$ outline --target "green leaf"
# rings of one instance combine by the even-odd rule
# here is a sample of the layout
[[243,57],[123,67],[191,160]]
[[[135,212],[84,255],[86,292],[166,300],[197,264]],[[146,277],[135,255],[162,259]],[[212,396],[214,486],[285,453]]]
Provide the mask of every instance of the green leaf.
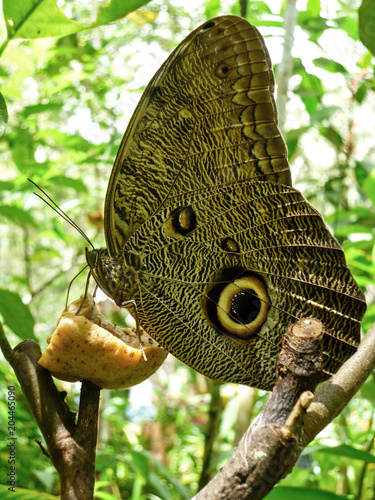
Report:
[[0,485],[0,495],[2,500],[59,500],[60,496],[56,496],[45,493],[22,488],[17,485],[14,491],[8,491],[9,486],[5,485]]
[[300,128],[291,130],[286,132],[285,135],[285,139],[287,144],[288,150],[288,155],[289,159],[291,159],[295,153],[297,149],[300,137],[305,133],[309,131],[311,127],[302,127]]
[[32,339],[36,340],[34,334],[33,330],[35,322],[33,317],[28,307],[22,302],[21,298],[17,294],[4,289],[0,289],[0,312],[3,317],[5,323],[16,335],[24,340],[27,339]]
[[8,39],[21,38],[39,38],[61,36],[79,32],[86,29],[96,27],[120,19],[148,2],[150,0],[128,0],[125,2],[122,0],[112,0],[108,6],[100,9],[96,20],[92,23],[88,25],[81,24],[68,18],[56,5],[56,0],[24,0],[20,3],[13,0],[3,0],[3,11],[8,35]]
[[4,133],[8,120],[8,114],[6,102],[2,94],[0,92],[0,138]]
[[369,199],[370,199],[374,207],[375,207],[375,168],[374,168],[364,181],[362,186]]
[[29,172],[36,166],[35,155],[36,145],[35,138],[31,134],[31,130],[19,127],[11,134],[7,136],[8,143],[12,153],[13,160],[19,171],[24,173]]
[[320,18],[321,4],[320,0],[308,0],[307,3],[306,10],[311,18]]
[[43,139],[47,145],[52,145],[56,145],[55,144],[64,146],[65,148],[72,149],[80,151],[88,151],[92,145],[86,140],[79,135],[75,135],[69,134],[52,129],[46,129],[38,132],[38,139]]
[[301,99],[305,106],[307,111],[310,115],[315,112],[317,107],[320,103],[324,92],[323,86],[321,80],[317,76],[307,73],[303,66],[301,64],[298,69],[298,73],[302,77],[300,85],[293,91],[302,98]]
[[333,493],[326,491],[318,489],[310,489],[299,487],[288,487],[276,486],[265,498],[268,500],[330,500],[342,500],[348,497],[340,496]]
[[360,392],[364,397],[368,399],[373,403],[375,403],[375,382],[373,381],[366,381],[366,383],[361,387]]
[[325,447],[318,450],[317,451],[329,454],[336,455],[352,459],[360,460],[366,463],[375,463],[375,456],[368,452],[354,448],[348,445],[343,444],[335,447]]
[[348,73],[345,67],[341,64],[336,61],[322,57],[313,60],[313,62],[316,66],[321,68],[329,72],[346,74]]
[[364,81],[360,82],[355,93],[355,98],[358,103],[361,104],[365,98],[367,94],[367,87],[366,82],[362,82]]
[[310,118],[311,124],[319,122],[317,123],[323,122],[321,121],[331,118],[340,108],[337,106],[332,106],[326,106],[319,109],[313,113],[311,114]]
[[357,40],[358,40],[358,20],[353,17],[347,15],[339,18],[336,18],[335,21],[337,24],[338,28],[339,28],[346,32],[352,39]]
[[0,192],[3,191],[10,191],[14,189],[15,188],[15,184],[11,181],[0,181]]
[[375,4],[373,0],[363,0],[361,5],[358,11],[359,29],[359,35],[362,42],[374,56],[375,54]]
[[0,205],[0,217],[2,216],[7,218],[21,225],[28,224],[32,226],[37,227],[37,225],[29,213],[22,209],[16,206],[8,205]]
[[183,484],[175,477],[169,472],[167,468],[156,459],[153,454],[145,450],[143,453],[147,456],[150,461],[153,462],[158,473],[158,475],[163,475],[166,480],[171,483],[179,495],[182,500],[187,500],[192,497],[187,487]]
[[59,186],[63,186],[73,188],[75,191],[87,193],[88,191],[87,187],[86,186],[81,179],[76,179],[68,177],[62,176],[55,176],[50,178],[50,182],[53,183],[57,184]]
[[327,127],[319,127],[319,131],[321,135],[322,135],[339,151],[341,150],[343,143],[343,139],[341,135],[331,126]]
[[61,103],[57,103],[49,102],[51,103],[33,105],[29,106],[26,106],[23,111],[23,116],[26,118],[30,116],[30,115],[37,114],[47,111],[52,110],[57,110],[62,108],[62,104]]
[[208,1],[205,7],[205,14],[207,19],[210,19],[217,16],[220,10],[221,6],[221,0],[208,0]]

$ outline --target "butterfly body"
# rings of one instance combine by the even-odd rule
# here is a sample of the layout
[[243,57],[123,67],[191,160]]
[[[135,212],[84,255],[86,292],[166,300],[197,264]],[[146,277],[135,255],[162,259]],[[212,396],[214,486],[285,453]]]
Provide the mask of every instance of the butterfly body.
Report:
[[350,273],[341,247],[326,227],[320,214],[292,187],[285,144],[277,127],[277,117],[273,94],[274,80],[268,53],[261,36],[247,21],[233,16],[225,16],[208,22],[188,36],[158,71],[143,96],[125,134],[110,178],[105,207],[106,250],[88,251],[87,259],[97,283],[121,307],[130,300],[135,301],[141,326],[158,342],[182,361],[211,378],[271,389],[275,379],[275,362],[287,325],[298,317],[315,317],[325,324],[324,365],[326,373],[332,373],[354,352],[359,341],[360,321],[365,309],[363,295]]

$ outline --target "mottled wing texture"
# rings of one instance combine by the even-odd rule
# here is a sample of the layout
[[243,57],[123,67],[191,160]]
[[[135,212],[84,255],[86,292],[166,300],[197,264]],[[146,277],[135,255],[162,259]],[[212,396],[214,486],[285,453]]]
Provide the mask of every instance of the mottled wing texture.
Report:
[[189,195],[197,190],[243,180],[268,180],[285,184],[291,183],[285,144],[277,127],[277,116],[273,94],[274,80],[269,54],[257,29],[242,18],[225,16],[210,21],[193,31],[176,49],[158,71],[146,89],[122,141],[109,182],[105,207],[105,227],[107,246],[110,256],[121,253],[126,241],[152,214],[173,203],[173,198],[182,194]]
[[[287,325],[301,317],[313,317],[322,321],[326,329],[323,346],[324,368],[326,375],[336,372],[339,366],[355,351],[359,341],[360,322],[366,308],[363,295],[350,273],[341,247],[326,227],[320,214],[292,187],[266,182],[238,183],[200,193],[189,199],[181,198],[177,203],[189,205],[197,216],[196,229],[182,239],[175,239],[166,233],[165,228],[173,214],[173,209],[166,209],[143,225],[126,246],[126,253],[144,247],[142,280],[135,299],[138,305],[141,324],[151,336],[179,359],[210,378],[244,384],[264,389],[271,389],[275,381],[275,363]],[[266,285],[270,306],[266,320],[258,332],[243,340],[223,334],[212,324],[210,308],[214,307],[209,298],[209,292],[215,284],[220,282],[224,271],[232,268],[244,269],[260,277]],[[229,238],[238,246],[236,254],[223,248],[223,242]]]

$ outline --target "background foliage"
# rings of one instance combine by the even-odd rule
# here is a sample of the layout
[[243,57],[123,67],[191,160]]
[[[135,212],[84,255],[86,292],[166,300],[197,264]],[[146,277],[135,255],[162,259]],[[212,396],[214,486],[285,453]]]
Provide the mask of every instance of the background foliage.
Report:
[[[35,196],[27,176],[44,188],[69,215],[80,225],[97,247],[104,245],[102,211],[107,182],[119,143],[142,90],[169,52],[197,25],[216,15],[241,12],[236,0],[197,0],[189,2],[154,0],[125,18],[124,4],[131,10],[147,2],[93,2],[58,0],[59,11],[54,0],[4,0],[1,28],[0,75],[3,96],[0,100],[0,132],[4,131],[8,106],[9,121],[0,145],[0,312],[13,345],[26,338],[37,338],[43,347],[64,305],[68,283],[85,264],[83,239]],[[345,250],[350,269],[367,296],[369,306],[363,325],[365,332],[375,319],[374,288],[374,255],[375,153],[373,133],[375,123],[374,50],[373,28],[375,8],[371,0],[363,0],[358,32],[358,3],[347,0],[300,0],[289,101],[286,137],[295,184],[320,211]],[[99,452],[97,458],[97,498],[188,499],[224,463],[245,428],[261,409],[268,393],[237,386],[212,383],[170,357],[156,375],[139,387],[115,392],[103,391]],[[293,472],[270,494],[269,498],[310,498],[375,499],[374,409],[375,382],[372,377],[342,414],[305,451]],[[0,396],[0,421],[5,433],[7,426],[6,385],[17,386],[17,492],[29,500],[42,492],[58,495],[58,475],[33,440],[41,437],[10,368],[2,361],[0,378],[6,381]],[[253,0],[248,7],[248,19],[261,29],[276,67],[280,59],[285,2]],[[60,384],[72,408],[77,408],[79,384]],[[6,486],[8,452],[5,446],[0,451],[0,481]],[[124,323],[124,317],[107,300],[102,306],[115,324]],[[84,290],[85,276],[79,276],[72,286],[71,298],[77,298]],[[13,494],[0,484],[2,499]]]

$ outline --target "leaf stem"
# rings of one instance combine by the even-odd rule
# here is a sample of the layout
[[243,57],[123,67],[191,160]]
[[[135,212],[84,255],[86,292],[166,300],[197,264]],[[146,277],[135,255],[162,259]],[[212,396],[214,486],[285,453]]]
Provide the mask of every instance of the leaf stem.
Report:
[[2,324],[0,321],[0,347],[2,352],[3,352],[5,359],[9,362],[10,362],[13,355],[13,350],[5,334],[5,332]]
[[8,38],[7,37],[1,45],[0,48],[0,58],[7,47],[9,43],[10,39]]

